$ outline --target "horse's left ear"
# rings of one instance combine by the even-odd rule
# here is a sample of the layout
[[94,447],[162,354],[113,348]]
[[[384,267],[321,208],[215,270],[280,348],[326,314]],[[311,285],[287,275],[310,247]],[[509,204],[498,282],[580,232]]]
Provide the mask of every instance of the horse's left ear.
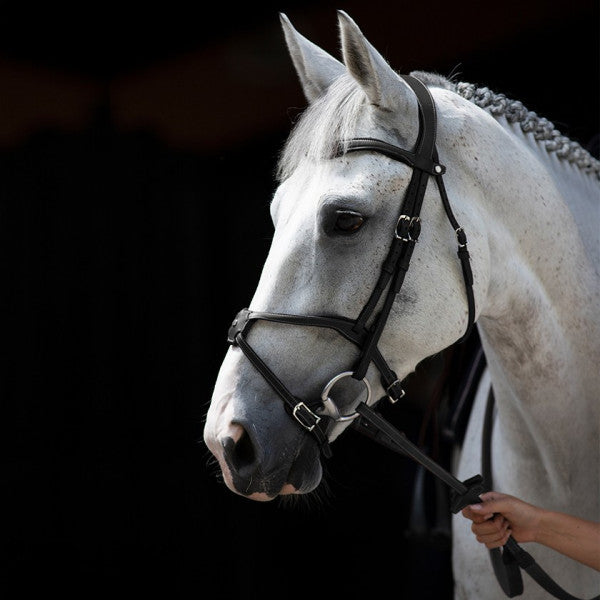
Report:
[[345,64],[349,71],[361,86],[366,94],[371,104],[384,110],[397,110],[407,103],[415,104],[414,94],[409,87],[390,66],[378,51],[370,44],[354,21],[341,9],[338,13],[342,51]]
[[297,32],[285,14],[280,13],[280,18],[289,52],[295,67],[305,95],[309,102],[313,102],[325,93],[333,81],[339,77],[345,70],[344,65],[325,51]]

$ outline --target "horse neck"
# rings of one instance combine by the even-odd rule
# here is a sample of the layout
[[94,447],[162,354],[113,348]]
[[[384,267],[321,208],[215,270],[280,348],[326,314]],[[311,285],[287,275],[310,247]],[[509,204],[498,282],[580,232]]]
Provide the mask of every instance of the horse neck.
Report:
[[556,152],[548,152],[540,142],[536,141],[532,133],[524,135],[517,124],[509,125],[504,119],[500,122],[519,139],[523,139],[546,169],[573,217],[582,242],[586,252],[597,272],[600,265],[600,238],[598,234],[600,225],[600,183],[595,172],[587,173],[571,162],[567,160],[559,158]]
[[[489,127],[488,131],[474,151],[472,173],[485,191],[481,196],[483,222],[487,223],[490,275],[488,291],[479,320],[479,326],[497,400],[500,423],[507,443],[541,456],[550,477],[563,481],[569,478],[573,462],[588,463],[597,446],[598,414],[597,391],[600,387],[599,365],[600,314],[598,277],[569,208],[545,162],[537,157],[526,140],[502,126]],[[555,460],[557,453],[563,462]]]

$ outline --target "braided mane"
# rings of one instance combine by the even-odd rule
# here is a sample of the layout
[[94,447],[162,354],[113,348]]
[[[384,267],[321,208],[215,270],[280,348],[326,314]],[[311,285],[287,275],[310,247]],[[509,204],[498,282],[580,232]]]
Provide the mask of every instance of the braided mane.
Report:
[[548,153],[554,153],[559,159],[577,166],[582,172],[591,175],[600,180],[600,161],[596,159],[578,143],[569,139],[556,129],[552,122],[527,109],[520,101],[507,98],[504,94],[496,93],[485,87],[478,87],[474,84],[461,82],[454,83],[443,77],[433,74],[419,71],[412,74],[427,84],[434,85],[455,91],[459,95],[488,112],[496,118],[504,117],[509,124],[518,124],[524,134],[532,134],[535,140],[541,144]]
[[561,134],[549,120],[543,117],[539,117],[535,112],[530,111],[519,101],[508,99],[505,95],[492,92],[487,88],[478,88],[472,84],[464,83],[458,83],[455,90],[458,94],[491,113],[495,117],[504,116],[509,123],[518,123],[524,134],[532,133],[535,140],[542,143],[548,153],[554,152],[558,158],[575,165],[586,173],[592,174],[600,180],[600,162],[596,159],[578,143]]

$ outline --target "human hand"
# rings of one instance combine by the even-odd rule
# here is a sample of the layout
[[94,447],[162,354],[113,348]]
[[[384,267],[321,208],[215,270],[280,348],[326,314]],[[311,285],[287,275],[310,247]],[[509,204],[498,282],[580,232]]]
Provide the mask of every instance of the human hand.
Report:
[[462,514],[473,522],[471,528],[478,542],[485,544],[487,548],[494,548],[502,546],[507,542],[511,534],[517,542],[523,542],[536,541],[536,532],[540,519],[541,509],[512,496],[492,491],[481,495],[482,503],[471,505],[462,510]]

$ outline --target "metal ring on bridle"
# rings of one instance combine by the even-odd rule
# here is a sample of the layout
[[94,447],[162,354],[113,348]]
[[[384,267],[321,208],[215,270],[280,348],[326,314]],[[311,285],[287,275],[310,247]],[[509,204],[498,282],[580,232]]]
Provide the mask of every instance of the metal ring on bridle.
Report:
[[[346,371],[339,374],[330,380],[325,386],[321,394],[321,397],[324,407],[323,413],[329,415],[335,422],[345,422],[353,420],[360,415],[356,412],[347,415],[343,415],[340,413],[338,408],[329,396],[330,391],[337,382],[346,377],[351,377],[354,373],[351,371]],[[372,394],[370,385],[367,379],[363,377],[362,381],[365,385],[367,393],[367,397],[364,401],[367,405],[369,402]]]

